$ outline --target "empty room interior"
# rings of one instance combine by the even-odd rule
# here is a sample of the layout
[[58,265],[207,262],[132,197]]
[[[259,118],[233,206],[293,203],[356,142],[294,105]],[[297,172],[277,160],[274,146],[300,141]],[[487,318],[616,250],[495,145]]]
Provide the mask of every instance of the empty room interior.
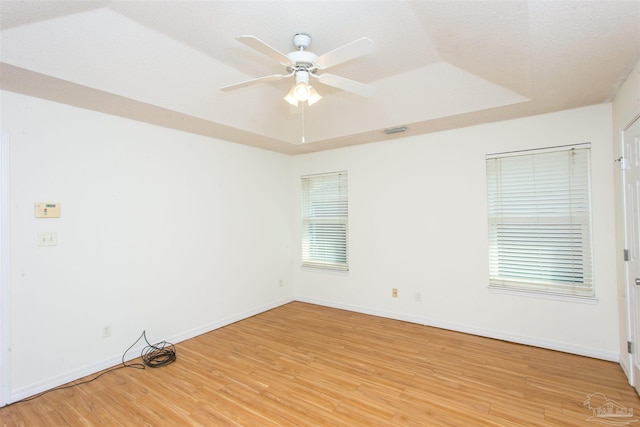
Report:
[[[0,425],[431,425],[560,426],[639,421],[640,413],[640,1],[572,1],[58,1],[0,1]],[[150,368],[140,352],[156,343],[168,343],[176,359],[157,369],[119,369],[126,367]]]

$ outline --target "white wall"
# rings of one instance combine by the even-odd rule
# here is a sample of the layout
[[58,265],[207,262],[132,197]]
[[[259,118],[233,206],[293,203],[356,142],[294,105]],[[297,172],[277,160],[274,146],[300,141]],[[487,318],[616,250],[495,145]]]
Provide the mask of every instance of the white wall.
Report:
[[[291,300],[291,194],[290,187],[291,157],[271,152],[158,127],[2,91],[2,128],[9,133],[11,157],[11,385],[13,401],[117,363],[125,349],[145,330],[151,342],[182,340]],[[59,219],[34,219],[34,203],[40,201],[60,202],[62,215]],[[36,247],[38,231],[56,231],[59,243],[54,247]],[[112,326],[112,337],[104,339],[100,336],[103,324]]]
[[[627,353],[626,344],[629,339],[629,334],[627,310],[627,295],[625,265],[621,250],[625,247],[624,228],[624,211],[623,202],[622,175],[618,162],[614,166],[614,188],[616,212],[616,232],[617,242],[616,246],[617,262],[617,281],[619,301],[620,345],[620,363],[629,378],[630,357]],[[640,114],[640,61],[638,61],[628,77],[619,89],[613,102],[613,140],[612,149],[614,153],[614,158],[620,158],[622,154],[621,146],[622,140],[621,136],[626,126],[630,124],[634,118]]]
[[[341,170],[349,171],[349,231],[350,272],[346,273],[328,273],[301,268],[299,251],[295,251],[294,276],[296,299],[464,331],[613,360],[617,360],[619,347],[615,259],[612,138],[611,105],[607,104],[527,118],[299,156],[293,161],[294,212],[299,211],[300,175]],[[595,304],[494,293],[488,290],[488,266],[485,164],[485,154],[577,143],[592,142],[592,179],[594,278],[597,300]],[[299,221],[295,221],[294,234],[297,242],[300,234]],[[391,298],[391,288],[399,288],[399,298]],[[416,291],[421,294],[421,302],[415,302]]]
[[[613,360],[619,356],[619,339],[614,230],[612,110],[609,104],[438,133],[292,157],[158,127],[2,91],[2,129],[8,132],[11,147],[11,314],[12,330],[11,401],[118,363],[121,354],[145,328],[151,341],[185,339],[291,300],[296,299],[486,335]],[[593,219],[596,304],[588,304],[494,293],[488,290],[485,153],[577,143],[592,142]],[[350,190],[350,272],[328,273],[299,268],[299,181],[300,175],[348,169]],[[33,203],[51,200],[62,204],[61,219],[34,219]],[[36,247],[37,231],[57,231],[58,247]],[[112,325],[112,338],[101,339],[101,327]],[[393,287],[399,288],[399,298],[390,297]],[[415,292],[422,294],[422,302],[415,302]]]

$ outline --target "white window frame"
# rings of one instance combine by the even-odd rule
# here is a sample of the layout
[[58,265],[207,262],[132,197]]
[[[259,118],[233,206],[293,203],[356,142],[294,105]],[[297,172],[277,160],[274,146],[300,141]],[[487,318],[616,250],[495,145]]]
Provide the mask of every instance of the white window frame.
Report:
[[331,173],[301,176],[301,194],[302,226],[301,233],[302,255],[302,266],[315,268],[349,271],[348,236],[348,176],[347,171],[340,171]]
[[489,234],[489,288],[496,290],[531,292],[546,295],[582,298],[595,298],[593,279],[591,228],[590,148],[589,143],[515,152],[486,155]]

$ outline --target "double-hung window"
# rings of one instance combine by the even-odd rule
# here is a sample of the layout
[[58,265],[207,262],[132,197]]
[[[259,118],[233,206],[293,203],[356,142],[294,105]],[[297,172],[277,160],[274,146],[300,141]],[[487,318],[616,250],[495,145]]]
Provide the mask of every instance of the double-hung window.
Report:
[[302,188],[302,266],[339,270],[348,270],[348,192],[347,171],[317,175],[303,176],[301,180]]
[[490,288],[507,289],[586,297],[594,296],[592,273],[590,174],[590,147],[588,143],[574,146],[491,155],[486,156],[488,203]]

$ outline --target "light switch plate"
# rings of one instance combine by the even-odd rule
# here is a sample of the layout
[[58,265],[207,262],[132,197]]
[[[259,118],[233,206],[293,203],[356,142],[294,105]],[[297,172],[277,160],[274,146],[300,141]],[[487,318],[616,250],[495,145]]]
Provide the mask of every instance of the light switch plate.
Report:
[[55,232],[38,232],[38,246],[42,247],[43,246],[56,246],[57,244],[57,233]]
[[35,204],[35,218],[60,218],[60,204],[53,202],[39,202]]

